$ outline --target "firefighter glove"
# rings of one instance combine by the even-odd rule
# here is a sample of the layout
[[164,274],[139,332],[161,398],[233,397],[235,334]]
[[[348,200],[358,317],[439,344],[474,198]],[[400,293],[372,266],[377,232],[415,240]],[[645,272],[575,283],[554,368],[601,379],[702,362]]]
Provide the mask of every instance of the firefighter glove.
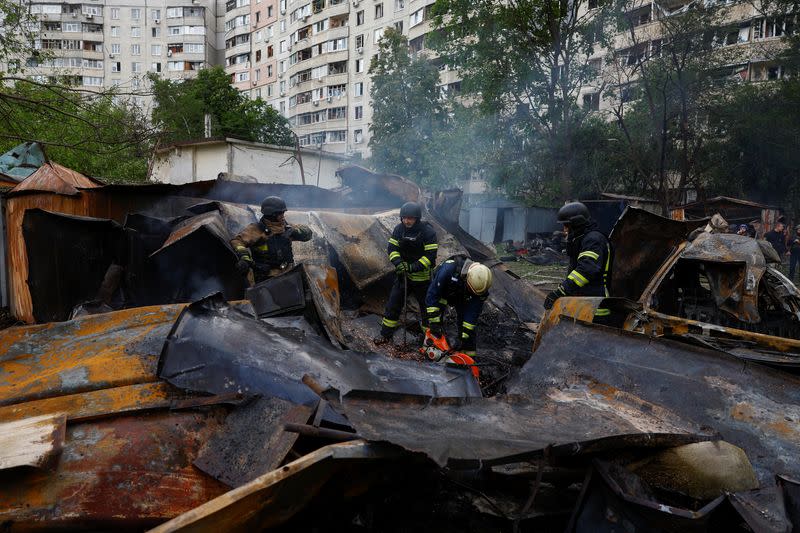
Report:
[[247,274],[251,267],[250,262],[243,258],[240,258],[236,265],[236,269],[239,274],[243,275]]
[[402,261],[396,265],[395,268],[395,272],[399,275],[404,275],[408,272],[409,268],[408,262]]
[[553,306],[555,301],[564,294],[559,290],[557,289],[550,292],[546,297],[544,301],[544,308],[549,311]]

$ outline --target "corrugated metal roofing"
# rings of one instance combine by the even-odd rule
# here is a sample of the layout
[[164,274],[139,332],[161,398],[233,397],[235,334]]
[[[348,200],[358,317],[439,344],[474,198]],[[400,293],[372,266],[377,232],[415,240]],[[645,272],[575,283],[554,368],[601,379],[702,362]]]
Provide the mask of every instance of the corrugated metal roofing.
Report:
[[20,193],[37,191],[42,192],[49,192],[71,196],[78,195],[80,188],[94,188],[103,187],[102,183],[73,170],[53,162],[47,162],[41,166],[32,174],[13,189],[8,195],[14,195]]

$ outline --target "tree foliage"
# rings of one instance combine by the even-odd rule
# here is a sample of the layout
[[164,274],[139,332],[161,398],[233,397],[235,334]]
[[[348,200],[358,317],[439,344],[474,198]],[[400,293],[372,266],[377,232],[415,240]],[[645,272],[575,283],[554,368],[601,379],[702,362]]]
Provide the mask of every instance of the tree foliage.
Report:
[[496,124],[495,159],[505,163],[496,169],[495,180],[512,184],[516,193],[550,202],[571,196],[576,158],[575,133],[585,121],[588,113],[578,103],[581,88],[595,82],[595,73],[589,63],[589,58],[595,50],[604,45],[610,20],[607,7],[602,4],[588,12],[586,0],[513,0],[505,3],[488,0],[437,0],[433,7],[434,23],[437,27],[431,42],[447,64],[455,68],[463,77],[462,86],[466,95],[475,99],[477,107]]
[[412,57],[409,51],[407,39],[394,29],[388,29],[379,42],[378,53],[373,57],[369,71],[372,77],[370,94],[372,101],[373,113],[370,128],[371,136],[369,145],[371,150],[370,164],[377,170],[401,174],[421,184],[443,183],[441,177],[434,172],[435,160],[438,156],[434,148],[434,139],[444,130],[445,116],[437,85],[439,77],[438,69],[423,56]]
[[170,80],[151,75],[155,106],[153,113],[153,121],[161,130],[161,141],[167,143],[205,138],[205,116],[210,116],[210,137],[231,137],[249,141],[280,145],[294,145],[292,133],[285,118],[261,99],[250,100],[230,84],[230,79],[221,66],[201,70],[195,79],[182,80]]
[[84,93],[73,88],[41,84],[18,78],[14,85],[4,87],[0,94],[0,151],[5,151],[22,142],[37,141],[43,145],[49,158],[74,170],[111,182],[140,182],[146,180],[148,159],[154,132],[140,112],[131,106],[116,102],[113,94]]

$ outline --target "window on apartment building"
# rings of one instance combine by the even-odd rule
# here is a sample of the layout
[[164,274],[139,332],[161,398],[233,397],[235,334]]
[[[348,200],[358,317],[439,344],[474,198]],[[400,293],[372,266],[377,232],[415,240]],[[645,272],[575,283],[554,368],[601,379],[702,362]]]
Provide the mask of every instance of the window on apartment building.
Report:
[[262,51],[260,50],[256,50],[255,57],[255,62],[259,62],[261,61]]
[[398,21],[394,23],[394,29],[398,32],[402,34],[403,33],[404,25],[403,21]]
[[285,14],[285,13],[287,6],[287,0],[280,0],[279,5],[279,9],[280,7],[281,14]]
[[267,68],[267,75],[268,77],[272,77],[273,73],[273,65],[268,65]]
[[425,20],[425,12],[424,8],[420,8],[412,13],[409,18],[410,20],[410,27],[413,27],[421,23]]
[[137,73],[141,72],[142,68],[142,64],[139,62],[132,62],[131,65],[131,70],[133,73]]
[[162,72],[161,71],[162,65],[160,62],[153,62],[151,66],[151,71],[158,73]]
[[286,89],[286,81],[281,81],[279,87],[281,93],[284,93]]
[[130,28],[131,32],[131,37],[135,38],[139,38],[141,35],[141,28],[138,26],[133,26]]
[[121,62],[112,62],[111,65],[111,71],[112,73],[116,73],[121,72]]
[[353,133],[353,139],[355,144],[359,144],[363,142],[363,136],[362,129],[355,129]]
[[599,91],[594,93],[584,94],[583,97],[583,108],[594,111],[599,111],[600,105],[600,95]]
[[152,44],[151,47],[151,55],[154,56],[161,56],[161,51],[162,49],[160,44]]
[[119,37],[120,35],[120,27],[118,26],[111,26],[110,31],[111,38],[112,37]]
[[285,115],[286,111],[286,105],[285,101],[281,101],[279,104],[279,112],[283,115]]
[[363,106],[355,106],[354,109],[354,116],[356,120],[362,119],[363,117]]
[[152,37],[156,37],[156,38],[161,36],[161,28],[159,27],[154,27],[152,28],[151,29],[151,33]]
[[267,16],[268,18],[272,18],[273,17],[273,13],[274,11],[273,6],[268,6],[267,9]]
[[255,81],[259,81],[261,77],[261,69],[257,69],[254,71],[255,75]]
[[365,21],[364,13],[364,10],[363,10],[356,12],[356,26],[363,25]]
[[359,97],[359,96],[363,96],[364,92],[364,83],[362,82],[356,82],[354,85],[354,96]]
[[405,7],[405,0],[395,0],[394,3],[394,10],[397,11],[403,10]]
[[130,49],[131,53],[131,55],[136,56],[141,55],[141,45],[137,44],[132,44]]
[[284,53],[288,51],[287,41],[286,40],[282,40],[279,44],[279,49],[281,53]]
[[383,5],[384,4],[380,3],[376,5],[375,6],[375,14],[374,18],[377,19],[383,17]]
[[779,79],[783,77],[783,66],[776,65],[768,67],[767,72],[767,80],[775,80]]
[[110,12],[111,14],[111,19],[114,20],[119,20],[120,10],[119,8],[111,8]]
[[267,56],[268,58],[272,58],[274,55],[274,49],[273,45],[268,45],[267,48]]
[[156,21],[161,19],[161,10],[159,9],[151,9],[151,20]]
[[116,43],[111,45],[111,53],[116,54],[120,54],[121,52],[121,45],[118,43]]
[[184,52],[189,53],[196,53],[203,54],[205,50],[204,47],[204,43],[186,43],[184,47]]
[[267,97],[271,97],[273,94],[273,90],[274,84],[269,84],[267,87]]
[[286,65],[286,61],[280,61],[279,66],[279,72],[284,73],[285,73],[287,68]]
[[355,62],[355,73],[359,73],[363,72],[364,68],[364,59],[356,59]]
[[99,77],[84,76],[83,79],[83,85],[86,86],[102,86],[102,84],[103,78]]
[[384,33],[386,28],[381,28],[374,30],[374,33],[373,42],[377,44],[380,40],[382,37]]
[[139,8],[131,8],[131,19],[134,20],[139,20],[141,17],[141,9]]
[[602,66],[602,58],[597,58],[595,59],[590,59],[587,64],[588,68],[588,75],[591,77],[596,77],[601,74]]
[[260,18],[261,12],[259,11],[256,12],[255,22],[257,25],[260,21]]
[[274,25],[270,25],[266,30],[266,34],[267,38],[270,38],[274,36]]
[[364,44],[364,34],[361,34],[356,36],[355,41],[355,47],[358,48],[363,48]]
[[169,26],[168,29],[168,35],[182,35],[183,33],[183,27],[181,26]]
[[286,31],[286,19],[281,19],[280,22],[280,29],[281,33],[285,33]]

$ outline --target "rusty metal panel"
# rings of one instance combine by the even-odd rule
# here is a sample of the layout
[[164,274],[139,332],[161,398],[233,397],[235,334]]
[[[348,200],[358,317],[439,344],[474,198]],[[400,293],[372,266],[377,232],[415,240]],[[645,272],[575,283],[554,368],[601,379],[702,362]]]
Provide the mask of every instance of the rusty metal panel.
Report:
[[410,451],[424,453],[441,466],[475,468],[481,465],[514,462],[540,456],[546,448],[550,455],[569,455],[615,449],[683,444],[707,439],[699,425],[684,420],[657,406],[630,395],[616,395],[603,384],[577,377],[564,384],[554,384],[540,390],[533,397],[455,398],[434,399],[429,397],[358,391],[347,394],[343,400],[345,414],[360,436],[368,440],[390,442]]
[[191,466],[200,446],[216,428],[215,416],[211,413],[166,412],[81,423],[68,426],[63,451],[53,472],[32,471],[7,473],[0,481],[0,523],[8,523],[21,530],[62,528],[85,529],[129,529],[153,526],[198,506],[226,491],[227,487]]
[[116,387],[24,402],[0,407],[0,423],[55,412],[65,413],[68,421],[86,420],[107,416],[152,409],[169,407],[171,401],[185,395],[166,383],[156,382]]
[[681,343],[583,323],[562,320],[544,335],[538,348],[515,380],[509,383],[509,393],[528,395],[534,398],[541,396],[543,390],[577,379],[591,379],[605,391],[603,396],[590,395],[585,401],[594,402],[603,398],[633,395],[678,417],[717,432],[720,438],[745,450],[764,486],[773,484],[775,472],[798,476],[800,465],[796,459],[800,447],[800,379],[782,372],[758,365],[745,363],[730,355]]
[[94,188],[103,187],[102,183],[73,170],[53,162],[47,162],[39,167],[36,171],[21,182],[8,193],[9,196],[31,192],[49,192],[64,195],[79,195],[79,188]]
[[71,321],[41,325],[10,328],[0,331],[0,406],[32,400],[107,388],[154,381],[157,362],[164,340],[184,305],[168,305],[132,309],[79,318]]

